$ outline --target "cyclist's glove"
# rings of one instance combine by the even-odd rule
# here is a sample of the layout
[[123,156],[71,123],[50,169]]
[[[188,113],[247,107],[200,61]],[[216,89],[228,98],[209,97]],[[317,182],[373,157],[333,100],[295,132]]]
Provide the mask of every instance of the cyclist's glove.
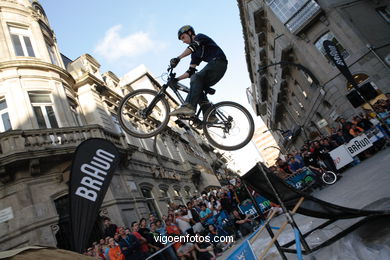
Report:
[[174,57],[176,58],[172,58],[170,61],[170,64],[171,68],[175,68],[178,64],[180,62],[180,58],[178,57]]

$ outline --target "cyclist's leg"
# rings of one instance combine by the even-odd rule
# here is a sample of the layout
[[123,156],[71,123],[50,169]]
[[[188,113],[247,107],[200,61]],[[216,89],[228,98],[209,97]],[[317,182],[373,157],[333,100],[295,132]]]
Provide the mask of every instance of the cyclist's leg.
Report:
[[196,109],[197,104],[201,101],[204,89],[214,85],[222,78],[226,71],[227,67],[227,62],[218,60],[213,60],[208,63],[202,70],[195,74],[191,76],[190,87],[190,92],[186,98],[186,102],[191,104]]

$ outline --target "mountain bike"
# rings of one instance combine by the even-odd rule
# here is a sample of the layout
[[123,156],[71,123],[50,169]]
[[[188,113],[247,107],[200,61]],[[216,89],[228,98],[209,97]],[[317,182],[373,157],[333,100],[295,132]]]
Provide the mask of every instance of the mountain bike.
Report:
[[[135,137],[142,138],[147,138],[155,136],[163,131],[169,123],[170,115],[170,108],[168,100],[173,103],[172,99],[167,92],[168,88],[172,90],[182,105],[185,102],[179,91],[189,93],[189,88],[177,82],[172,67],[168,67],[168,75],[167,82],[157,91],[153,89],[139,89],[129,93],[122,100],[118,109],[119,121],[125,132]],[[205,136],[210,143],[217,148],[230,151],[240,149],[250,142],[254,132],[254,122],[250,113],[246,108],[239,104],[231,101],[225,101],[214,104],[210,103],[206,104],[202,104],[194,116],[186,117],[178,115],[179,120],[188,120],[194,123],[200,124],[202,130]],[[214,94],[215,90],[211,88],[206,88],[203,95]],[[204,106],[208,107],[201,119],[200,114]]]
[[318,163],[319,168],[308,167],[314,172],[314,173],[319,175],[320,177],[321,175],[321,179],[325,184],[330,185],[334,184],[338,179],[338,175],[332,171],[328,170],[324,162],[320,160]]
[[328,170],[326,165],[323,161],[319,161],[318,163],[320,167],[319,167],[322,180],[325,184],[331,185],[335,183],[337,180],[338,179],[337,174],[332,171]]

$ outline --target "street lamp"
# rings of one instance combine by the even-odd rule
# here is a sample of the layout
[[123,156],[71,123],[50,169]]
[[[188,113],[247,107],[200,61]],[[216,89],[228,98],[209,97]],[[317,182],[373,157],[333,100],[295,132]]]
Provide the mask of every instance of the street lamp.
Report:
[[263,151],[270,148],[274,148],[280,151],[282,150],[278,147],[276,146],[269,146],[265,148],[264,147]]
[[268,149],[273,148],[279,150],[279,158],[283,159],[284,161],[285,159],[285,157],[282,152],[280,148],[276,146],[269,146],[265,148],[264,147],[263,151]]
[[264,131],[263,130],[263,134],[269,131],[279,131],[283,133],[284,131],[285,133],[285,130],[274,128],[276,129],[268,129]]

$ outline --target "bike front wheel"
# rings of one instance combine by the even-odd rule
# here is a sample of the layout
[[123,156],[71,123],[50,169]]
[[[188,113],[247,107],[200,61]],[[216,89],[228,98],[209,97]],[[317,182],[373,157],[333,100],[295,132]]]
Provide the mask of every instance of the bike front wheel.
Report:
[[231,151],[240,149],[250,142],[254,133],[254,121],[249,111],[241,105],[230,101],[225,101],[216,104],[209,108],[203,118],[203,130],[206,137],[212,145],[223,150]]
[[127,134],[140,138],[147,138],[152,137],[163,131],[165,127],[168,123],[170,110],[169,105],[164,95],[159,95],[156,91],[147,89],[139,89],[130,93],[124,97],[119,106],[119,112],[118,112],[120,124]]
[[322,178],[323,182],[329,185],[333,184],[335,183],[337,179],[337,175],[334,172],[330,171],[324,171],[323,175],[322,173]]

